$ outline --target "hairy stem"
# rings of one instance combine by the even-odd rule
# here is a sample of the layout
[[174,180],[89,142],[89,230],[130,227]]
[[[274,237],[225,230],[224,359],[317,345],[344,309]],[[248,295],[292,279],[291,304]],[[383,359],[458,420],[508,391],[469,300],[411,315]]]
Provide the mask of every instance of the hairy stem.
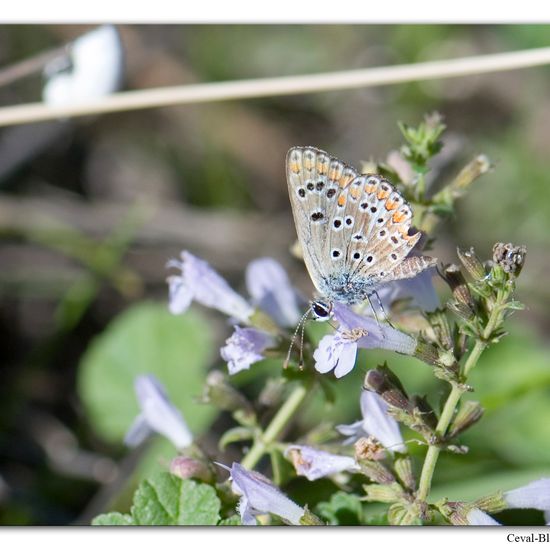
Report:
[[307,394],[307,386],[300,384],[292,391],[262,435],[257,438],[249,452],[245,456],[241,462],[242,466],[248,469],[253,469],[265,453],[269,451],[271,444],[275,442],[289,422],[292,420],[296,412],[303,402]]
[[[499,290],[489,318],[481,336],[476,342],[469,355],[463,367],[463,381],[465,382],[468,375],[472,369],[477,363],[482,353],[488,345],[488,340],[495,328],[502,319],[502,306],[508,298],[508,293]],[[441,449],[437,444],[430,445],[425,458],[422,470],[417,497],[418,501],[426,501],[431,488],[431,484],[436,465]],[[453,383],[451,391],[447,399],[436,427],[436,435],[438,439],[444,437],[451,422],[456,408],[461,397],[465,390],[463,386]]]

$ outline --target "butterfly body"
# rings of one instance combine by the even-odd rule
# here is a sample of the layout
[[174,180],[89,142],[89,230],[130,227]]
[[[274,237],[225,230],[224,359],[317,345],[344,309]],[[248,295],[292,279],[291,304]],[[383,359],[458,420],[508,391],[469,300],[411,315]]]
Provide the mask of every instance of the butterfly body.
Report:
[[382,284],[394,280],[412,277],[436,263],[434,259],[422,256],[407,257],[422,235],[411,230],[412,210],[398,191],[386,180],[380,176],[372,174],[359,174],[355,169],[323,151],[313,147],[292,147],[287,154],[287,182],[294,219],[306,266],[316,288],[322,297],[320,303],[336,301],[351,305],[363,302]]

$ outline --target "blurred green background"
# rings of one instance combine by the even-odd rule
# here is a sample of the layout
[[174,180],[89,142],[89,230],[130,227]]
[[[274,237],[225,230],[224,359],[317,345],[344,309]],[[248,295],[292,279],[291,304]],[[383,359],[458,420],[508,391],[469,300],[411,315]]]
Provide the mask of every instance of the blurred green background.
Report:
[[[507,324],[511,335],[484,355],[472,379],[487,415],[461,441],[472,448],[467,456],[443,456],[436,471],[434,497],[473,498],[492,490],[513,488],[550,472],[549,248],[550,244],[550,67],[358,90],[153,109],[0,129],[0,375],[0,524],[49,525],[84,523],[111,506],[123,506],[133,480],[151,467],[165,466],[175,451],[161,441],[129,453],[120,442],[137,410],[131,381],[138,372],[156,372],[208,450],[215,452],[216,437],[229,421],[195,400],[208,369],[223,366],[217,351],[231,330],[220,316],[195,306],[183,317],[171,317],[166,310],[165,262],[185,248],[207,260],[243,294],[245,264],[259,256],[274,256],[287,268],[294,284],[308,296],[312,289],[304,268],[288,253],[295,236],[284,176],[284,155],[292,145],[315,145],[358,167],[361,160],[382,160],[402,143],[396,121],[417,124],[427,112],[440,111],[447,125],[443,149],[431,173],[440,180],[453,175],[476,154],[486,153],[495,165],[459,203],[456,216],[441,227],[434,253],[441,261],[456,262],[455,247],[474,247],[487,259],[496,240],[528,245],[527,261],[519,283],[518,298],[528,306]],[[311,73],[417,62],[548,46],[550,26],[346,25],[241,26],[119,25],[125,58],[124,89]],[[379,353],[365,353],[354,373],[337,384],[337,400],[330,408],[314,403],[300,421],[308,427],[326,419],[347,423],[357,419],[361,378],[365,368],[387,358],[411,390],[427,394],[436,407],[446,387],[435,382],[428,368],[415,361]],[[92,28],[88,26],[25,25],[0,27],[0,72],[16,62],[66,43]],[[43,79],[37,74],[0,87],[0,106],[39,101]],[[274,370],[267,362],[243,379],[244,387],[255,388],[254,379]],[[502,518],[513,523],[540,521],[540,516],[522,512]],[[297,500],[305,503],[304,484],[289,489]]]

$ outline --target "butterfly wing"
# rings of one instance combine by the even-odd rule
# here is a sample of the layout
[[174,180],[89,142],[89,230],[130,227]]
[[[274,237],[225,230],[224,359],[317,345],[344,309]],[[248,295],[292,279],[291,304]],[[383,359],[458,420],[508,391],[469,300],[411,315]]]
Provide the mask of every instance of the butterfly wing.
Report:
[[400,193],[385,179],[376,175],[361,175],[354,179],[346,188],[342,189],[337,200],[337,212],[330,229],[331,236],[326,240],[329,248],[325,254],[334,256],[335,249],[342,245],[342,269],[349,273],[350,283],[367,280],[375,284],[396,279],[413,277],[418,273],[436,262],[430,258],[424,257],[406,258],[421,236],[421,232],[411,233],[412,210]]
[[[335,215],[338,199],[342,192],[358,175],[354,169],[323,151],[312,147],[292,147],[287,154],[286,167],[288,188],[295,224],[305,263],[313,283],[319,292],[326,293],[322,282],[334,267],[327,256],[328,240],[331,235],[329,223]],[[342,247],[343,243],[337,245]]]

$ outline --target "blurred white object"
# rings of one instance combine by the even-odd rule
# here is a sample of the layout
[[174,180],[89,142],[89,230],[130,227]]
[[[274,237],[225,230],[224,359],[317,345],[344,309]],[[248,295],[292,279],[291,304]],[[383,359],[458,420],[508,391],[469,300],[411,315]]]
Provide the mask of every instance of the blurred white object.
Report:
[[44,70],[46,81],[42,92],[43,101],[47,104],[56,106],[82,103],[108,95],[119,88],[122,80],[123,64],[123,51],[118,32],[113,25],[105,25],[85,34],[74,41],[70,47],[71,68],[60,72],[60,63],[57,59],[48,64]]

